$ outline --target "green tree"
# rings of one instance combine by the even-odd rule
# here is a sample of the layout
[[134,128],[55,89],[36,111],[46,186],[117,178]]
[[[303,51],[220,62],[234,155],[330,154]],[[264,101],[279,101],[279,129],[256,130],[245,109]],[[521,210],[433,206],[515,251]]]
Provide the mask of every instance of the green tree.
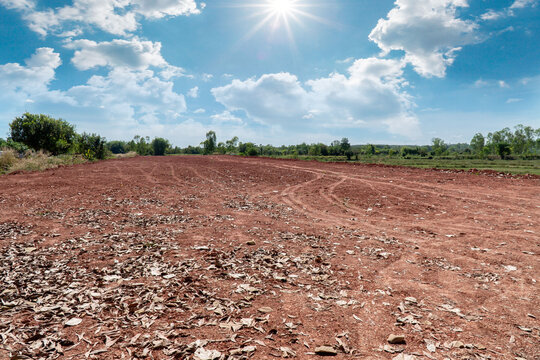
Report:
[[212,154],[215,150],[217,141],[216,134],[214,131],[210,131],[206,133],[206,140],[202,143],[204,148],[204,153],[205,155]]
[[235,136],[231,139],[226,141],[226,144],[227,152],[231,153],[235,151],[237,146],[238,146],[238,142],[239,140],[237,136]]
[[122,154],[126,153],[126,151],[127,147],[125,142],[123,141],[111,141],[106,144],[107,148],[114,154]]
[[34,114],[26,113],[19,117],[15,118],[10,125],[11,133],[11,140],[22,143],[36,150],[45,150],[55,155],[68,152],[72,147],[76,139],[76,134],[74,126],[63,120],[59,119],[55,119],[43,114]]
[[440,156],[446,151],[447,147],[447,146],[442,139],[438,138],[433,138],[432,141],[432,147],[434,155],[439,156]]
[[96,134],[90,134],[84,133],[77,136],[76,151],[82,155],[87,159],[93,161],[93,160],[104,159],[106,158],[106,139]]
[[348,138],[342,138],[340,145],[341,153],[344,154],[351,148],[350,142],[349,142]]
[[480,133],[476,133],[478,134],[475,134],[470,143],[470,145],[473,151],[476,155],[481,155],[485,145],[485,140],[484,136]]
[[507,156],[511,154],[511,149],[510,144],[504,142],[500,142],[496,144],[497,153],[501,158],[502,159],[506,159]]
[[161,156],[165,155],[166,152],[170,145],[169,141],[163,138],[155,137],[151,143],[152,151],[153,149],[153,154],[156,156]]

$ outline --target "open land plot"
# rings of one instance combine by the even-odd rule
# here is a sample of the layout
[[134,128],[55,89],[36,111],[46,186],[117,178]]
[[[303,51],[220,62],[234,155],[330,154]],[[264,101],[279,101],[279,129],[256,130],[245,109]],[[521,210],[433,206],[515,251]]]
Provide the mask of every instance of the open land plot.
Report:
[[[181,157],[142,157],[73,166],[37,173],[2,176],[0,185],[0,359],[169,359],[318,358],[324,352],[339,359],[540,359],[540,264],[540,179],[379,166],[322,163],[233,157]],[[388,344],[389,335],[404,335],[405,344]]]

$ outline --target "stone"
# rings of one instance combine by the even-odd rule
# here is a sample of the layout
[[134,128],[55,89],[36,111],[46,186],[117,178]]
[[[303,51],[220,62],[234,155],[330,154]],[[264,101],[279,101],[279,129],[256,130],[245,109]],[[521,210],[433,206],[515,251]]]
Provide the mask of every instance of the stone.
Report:
[[403,335],[397,335],[391,334],[388,338],[388,343],[393,344],[406,344],[405,336]]
[[321,356],[336,356],[338,353],[333,347],[329,346],[320,346],[315,348],[315,354]]

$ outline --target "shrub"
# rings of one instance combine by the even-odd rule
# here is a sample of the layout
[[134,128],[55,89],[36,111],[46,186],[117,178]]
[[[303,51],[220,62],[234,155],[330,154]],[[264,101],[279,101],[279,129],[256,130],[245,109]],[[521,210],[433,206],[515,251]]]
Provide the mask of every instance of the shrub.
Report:
[[165,139],[161,138],[156,138],[152,141],[151,145],[153,150],[153,154],[157,156],[164,156],[166,151],[170,146],[169,142]]
[[122,141],[109,141],[106,146],[113,154],[125,154],[126,152],[126,143]]
[[246,153],[249,156],[256,156],[258,155],[258,151],[257,148],[253,147],[249,147]]
[[4,172],[8,170],[17,162],[17,158],[16,153],[13,149],[7,148],[2,148],[0,151],[0,172]]
[[78,136],[76,146],[77,152],[81,154],[85,158],[92,161],[99,159],[106,159],[106,149],[105,144],[106,142],[105,138],[95,134],[90,134],[84,133]]
[[74,126],[61,119],[54,119],[46,115],[25,113],[22,117],[17,117],[10,125],[12,141],[22,143],[31,148],[38,150],[44,150],[50,152],[55,155],[65,153],[71,149],[76,137]]

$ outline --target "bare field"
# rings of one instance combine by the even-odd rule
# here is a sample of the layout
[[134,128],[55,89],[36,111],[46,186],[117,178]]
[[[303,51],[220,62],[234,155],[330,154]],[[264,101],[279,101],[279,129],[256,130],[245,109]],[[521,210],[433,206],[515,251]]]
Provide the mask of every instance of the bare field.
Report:
[[[80,165],[35,173],[1,176],[0,184],[0,359],[269,359],[282,358],[313,359],[326,355],[341,359],[540,359],[540,178],[512,178],[498,175],[374,166],[231,157],[180,157],[141,157]],[[405,344],[388,344],[389,335],[404,335]]]

